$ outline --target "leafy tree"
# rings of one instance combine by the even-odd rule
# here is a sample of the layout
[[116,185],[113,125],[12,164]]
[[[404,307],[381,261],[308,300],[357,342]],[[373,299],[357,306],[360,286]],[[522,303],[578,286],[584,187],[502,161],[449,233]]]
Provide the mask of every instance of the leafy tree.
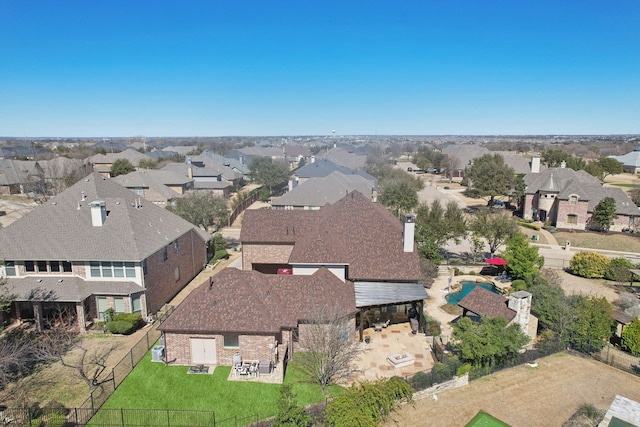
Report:
[[496,196],[502,195],[506,196],[510,194],[515,182],[515,172],[513,168],[506,164],[503,157],[499,154],[486,154],[481,157],[476,159],[465,174],[465,178],[470,182],[471,188],[481,197],[490,197],[490,206],[493,206],[493,201]]
[[306,427],[311,425],[312,419],[310,415],[306,412],[304,408],[299,405],[297,401],[296,396],[292,391],[292,384],[283,384],[280,389],[280,393],[278,401],[278,412],[274,420],[271,424],[272,427]]
[[562,338],[565,335],[569,325],[573,320],[574,314],[571,308],[569,300],[561,287],[545,283],[540,282],[526,289],[532,294],[532,306],[531,310],[538,318],[541,326],[552,331]]
[[526,184],[524,180],[524,174],[519,174],[515,176],[514,187],[512,194],[512,199],[518,207],[519,209],[524,205],[524,201],[526,188]]
[[298,163],[297,167],[299,168],[305,165],[306,165],[306,161],[304,157],[302,157],[298,162]]
[[614,258],[610,260],[604,274],[604,279],[620,282],[630,282],[632,274],[628,269],[634,269],[635,265],[627,259],[622,257]]
[[380,186],[382,187],[377,201],[388,208],[398,217],[402,213],[410,213],[418,204],[418,197],[417,192],[406,179],[395,180],[395,179],[386,181]]
[[571,273],[577,276],[588,278],[603,278],[606,271],[610,263],[610,259],[600,253],[589,251],[580,251],[573,256],[570,261],[570,267]]
[[542,151],[541,161],[548,167],[559,167],[563,160],[566,162],[571,156],[569,153],[561,149],[553,148],[549,148],[551,149],[546,149]]
[[601,157],[597,162],[604,172],[603,180],[606,176],[611,175],[619,174],[623,173],[623,164],[615,159],[608,157]]
[[142,169],[154,169],[158,166],[158,162],[159,163],[157,159],[144,159],[139,161],[139,168]]
[[576,171],[581,170],[585,170],[588,165],[586,161],[583,158],[579,157],[571,156],[565,161],[566,163],[566,167],[572,169]]
[[613,308],[609,302],[603,297],[588,297],[581,295],[574,297],[571,304],[571,308],[575,315],[568,328],[571,335],[572,346],[577,350],[582,351],[598,351],[604,347],[613,330],[614,322],[612,315]]
[[518,225],[507,215],[503,213],[499,214],[493,214],[486,210],[479,210],[476,214],[475,219],[470,224],[470,230],[487,241],[491,254],[494,254],[498,247],[504,243],[519,231]]
[[614,221],[618,216],[616,213],[616,201],[611,197],[606,197],[598,203],[598,205],[594,208],[591,220],[591,226],[596,229],[604,231],[608,231],[611,225],[613,225]]
[[127,159],[122,158],[120,159],[116,159],[112,164],[110,171],[111,176],[113,177],[121,175],[125,175],[132,172],[136,170],[135,166]]
[[478,322],[474,322],[467,317],[463,317],[453,325],[453,330],[454,348],[458,353],[461,359],[479,367],[491,366],[505,362],[517,355],[518,351],[529,341],[529,337],[523,333],[518,323],[507,326],[507,320],[500,316],[491,318],[485,316]]
[[637,316],[632,322],[623,329],[622,334],[622,347],[627,351],[628,351],[635,356],[640,356],[640,321]]
[[516,279],[525,279],[530,276],[535,272],[540,270],[544,263],[544,258],[538,254],[538,247],[531,246],[523,233],[519,232],[506,241],[506,249],[501,255],[508,263],[506,268],[512,275]]
[[603,168],[596,162],[591,162],[587,164],[581,169],[598,179],[602,181],[604,178],[605,172]]
[[443,162],[447,156],[441,152],[433,150],[430,146],[422,146],[413,157],[413,163],[418,167],[424,169],[431,167],[441,170]]
[[218,228],[227,221],[229,213],[227,202],[224,198],[217,196],[210,192],[200,191],[194,191],[183,197],[176,199],[174,206],[168,206],[167,209],[193,224],[207,228],[211,226]]
[[281,163],[274,162],[271,157],[258,157],[253,159],[249,165],[250,173],[253,181],[269,188],[269,192],[273,193],[273,188],[285,183],[289,177],[289,170],[287,166]]
[[[416,221],[416,239],[419,245],[422,243],[424,236],[430,236],[438,247],[444,246],[448,241],[453,240],[457,243],[465,236],[467,229],[465,217],[463,211],[455,202],[451,201],[447,204],[446,209],[443,208],[439,200],[435,199],[430,206],[425,203],[421,204],[417,210]],[[426,233],[425,229],[429,230]]]

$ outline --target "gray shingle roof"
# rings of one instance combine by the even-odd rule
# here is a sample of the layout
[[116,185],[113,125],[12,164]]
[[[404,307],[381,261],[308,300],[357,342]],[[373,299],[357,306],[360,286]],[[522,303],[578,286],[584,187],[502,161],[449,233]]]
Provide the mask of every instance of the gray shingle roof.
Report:
[[328,159],[342,166],[355,170],[360,169],[365,165],[366,161],[366,156],[357,154],[351,153],[341,148],[333,148],[324,153],[322,157],[325,159]]
[[0,185],[4,185],[23,184],[29,182],[30,177],[34,177],[38,175],[37,162],[33,161],[25,161],[6,159],[0,159]]
[[270,275],[251,270],[242,271],[234,268],[227,268],[197,288],[184,300],[159,328],[166,332],[201,333],[238,333],[273,334],[278,333],[283,329],[296,327],[300,321],[311,319],[314,312],[323,307],[335,308],[343,315],[353,315],[356,311],[353,283],[343,282],[327,269],[321,268],[311,276],[291,275]]
[[[608,187],[603,187],[601,181],[584,171],[577,171],[567,168],[549,168],[537,174],[532,173],[525,175],[526,194],[534,194],[539,191],[556,192],[559,200],[568,200],[571,195],[578,195],[579,199],[588,201],[588,212],[592,212],[599,202],[606,197],[612,197],[616,202],[616,213],[624,215],[640,216],[640,212],[636,206],[624,191],[618,188]],[[552,179],[555,190],[549,189],[549,181]]]
[[[211,237],[207,233],[163,208],[141,199],[141,207],[136,207],[136,201],[141,198],[131,191],[97,173],[93,173],[15,222],[0,231],[0,258],[13,260],[124,261],[141,261],[192,229],[205,241]],[[108,214],[103,227],[93,227],[89,203],[97,200],[105,201]]]
[[371,199],[373,194],[373,183],[358,175],[346,175],[340,172],[334,172],[326,177],[309,179],[282,196],[272,200],[272,206],[304,206],[321,207],[328,203],[333,204],[352,191],[357,191]]
[[129,189],[140,188],[147,188],[152,189],[165,197],[169,200],[180,196],[181,195],[166,185],[170,184],[179,185],[183,185],[192,181],[187,177],[183,177],[171,171],[155,170],[148,170],[145,169],[118,176],[112,179],[119,184]]
[[145,289],[133,282],[113,281],[91,281],[75,276],[54,277],[38,276],[29,276],[21,278],[7,278],[7,291],[12,295],[16,295],[15,301],[46,301],[69,302],[78,302],[83,301],[91,295],[119,295],[126,296],[143,291]]
[[94,164],[112,164],[115,160],[120,159],[125,159],[130,161],[133,166],[138,166],[141,160],[149,160],[152,158],[141,153],[134,149],[127,149],[117,153],[97,154],[89,158],[90,162]]

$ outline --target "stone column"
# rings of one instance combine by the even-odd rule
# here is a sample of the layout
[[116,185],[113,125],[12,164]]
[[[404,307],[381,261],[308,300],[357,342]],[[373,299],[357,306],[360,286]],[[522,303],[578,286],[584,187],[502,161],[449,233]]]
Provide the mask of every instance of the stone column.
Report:
[[83,302],[77,302],[76,305],[76,313],[78,326],[81,333],[86,333],[86,328],[85,313],[84,306]]
[[42,302],[40,301],[35,301],[34,303],[33,301],[33,306],[35,325],[36,331],[40,332],[43,328],[43,313]]

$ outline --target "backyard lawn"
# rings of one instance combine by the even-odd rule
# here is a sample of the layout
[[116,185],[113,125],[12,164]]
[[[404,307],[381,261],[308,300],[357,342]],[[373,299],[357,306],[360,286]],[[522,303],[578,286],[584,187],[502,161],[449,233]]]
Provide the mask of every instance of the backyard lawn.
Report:
[[570,241],[572,247],[588,248],[593,249],[607,250],[629,252],[640,252],[640,237],[636,234],[608,233],[586,232],[579,231],[569,232],[564,231],[552,233],[558,242]]
[[[107,408],[185,410],[214,411],[216,420],[221,420],[236,416],[242,418],[258,414],[260,419],[276,415],[280,385],[259,383],[248,381],[227,381],[231,370],[230,366],[218,366],[212,375],[186,374],[189,368],[185,366],[166,366],[162,363],[152,362],[149,352],[102,407]],[[324,400],[319,386],[300,382],[294,363],[289,363],[285,383],[293,384],[293,391],[297,395],[299,403],[303,405]],[[333,386],[328,389],[327,395],[340,393],[341,387]]]

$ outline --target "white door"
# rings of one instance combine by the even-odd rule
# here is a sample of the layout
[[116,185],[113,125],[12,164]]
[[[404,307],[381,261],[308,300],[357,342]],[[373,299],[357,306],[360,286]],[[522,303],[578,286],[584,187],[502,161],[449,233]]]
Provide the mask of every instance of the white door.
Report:
[[196,364],[215,365],[217,361],[215,339],[192,338],[190,339],[191,355],[191,363]]

